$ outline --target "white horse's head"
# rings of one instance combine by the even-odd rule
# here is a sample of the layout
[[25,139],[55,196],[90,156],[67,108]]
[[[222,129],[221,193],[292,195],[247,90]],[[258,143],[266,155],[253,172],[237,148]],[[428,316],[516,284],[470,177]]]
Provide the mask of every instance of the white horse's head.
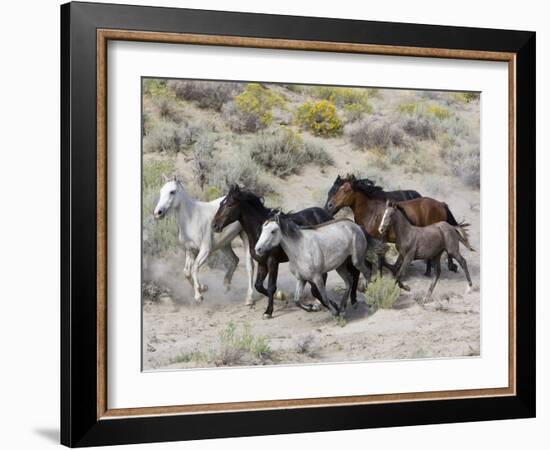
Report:
[[270,250],[274,247],[279,245],[282,239],[282,234],[281,229],[276,219],[272,220],[268,220],[263,224],[261,234],[256,244],[255,249],[255,253],[259,256],[261,256]]
[[177,207],[179,203],[178,194],[182,187],[176,177],[169,179],[165,178],[167,180],[160,190],[159,199],[153,213],[156,219],[162,219],[169,212],[171,208]]

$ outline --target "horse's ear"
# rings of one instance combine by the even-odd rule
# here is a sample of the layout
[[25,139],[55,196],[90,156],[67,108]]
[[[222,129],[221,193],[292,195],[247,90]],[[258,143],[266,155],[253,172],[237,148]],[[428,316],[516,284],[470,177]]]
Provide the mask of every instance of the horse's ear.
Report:
[[240,188],[238,184],[234,184],[233,186],[234,188],[234,192],[238,193],[240,192]]
[[169,181],[169,177],[164,173],[161,174],[162,177],[164,182],[168,182]]
[[336,182],[342,181],[340,180],[342,179],[340,175],[338,175],[336,179]]

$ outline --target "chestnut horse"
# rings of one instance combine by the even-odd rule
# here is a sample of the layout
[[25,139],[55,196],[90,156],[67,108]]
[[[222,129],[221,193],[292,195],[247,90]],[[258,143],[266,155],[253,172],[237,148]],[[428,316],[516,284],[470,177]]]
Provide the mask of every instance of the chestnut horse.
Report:
[[[352,175],[345,178],[343,183],[336,192],[327,202],[326,206],[328,211],[333,214],[346,205],[352,209],[356,223],[360,224],[370,236],[376,239],[384,239],[394,244],[397,238],[391,228],[385,237],[379,233],[379,226],[385,210],[386,200],[379,197],[376,193],[380,191],[380,187],[363,183]],[[454,226],[467,226],[468,224],[458,224],[447,204],[428,197],[423,197],[415,199],[397,202],[413,225],[421,227],[433,224],[442,221]],[[448,256],[448,266],[449,270],[456,272],[458,267],[452,262],[452,257]],[[431,263],[427,260],[426,275],[431,275]],[[389,268],[394,272],[396,268],[384,263]]]

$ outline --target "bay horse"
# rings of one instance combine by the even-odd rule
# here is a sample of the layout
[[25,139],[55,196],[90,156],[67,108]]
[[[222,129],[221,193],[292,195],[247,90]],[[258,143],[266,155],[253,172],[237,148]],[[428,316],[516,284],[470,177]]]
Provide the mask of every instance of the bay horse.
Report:
[[212,235],[212,220],[224,196],[208,202],[204,202],[193,199],[185,191],[180,181],[175,177],[170,179],[165,176],[165,183],[160,190],[160,196],[153,213],[156,219],[163,219],[171,210],[175,212],[179,241],[186,250],[186,258],[184,268],[184,275],[193,288],[195,301],[202,302],[203,298],[202,293],[207,290],[207,286],[199,282],[198,274],[199,270],[211,253],[218,250],[226,255],[230,263],[224,278],[226,290],[230,289],[232,277],[239,261],[231,246],[231,242],[238,236],[242,239],[245,252],[245,259],[248,278],[248,288],[245,303],[250,305],[253,301],[253,283],[254,263],[249,250],[248,237],[238,222],[227,228],[222,234]]
[[[373,197],[382,199],[383,200],[389,199],[399,201],[409,200],[422,197],[422,196],[417,190],[403,190],[385,191],[381,188],[375,185],[373,181],[367,178],[362,179],[356,179],[356,183],[359,185],[364,185],[365,189],[369,189]],[[380,276],[382,276],[382,270],[384,265],[391,270],[394,268],[386,263],[383,254],[386,251],[385,244],[381,241],[367,234],[367,240],[369,245],[374,249],[378,257],[378,268]],[[355,179],[354,175],[347,175],[347,177],[342,177],[338,175],[328,192],[324,208],[328,210],[328,205],[331,198],[337,191],[344,182],[349,180],[353,177]]]
[[[363,229],[351,220],[345,219],[333,220],[312,226],[300,227],[287,215],[278,212],[274,217],[266,221],[262,226],[262,230],[255,247],[255,254],[261,255],[275,247],[280,245],[288,257],[291,271],[297,280],[294,298],[295,303],[299,305],[304,287],[306,282],[312,283],[317,288],[321,295],[323,305],[329,308],[333,315],[344,314],[346,309],[347,299],[354,288],[354,277],[346,262],[350,258],[353,265],[368,281],[370,274],[365,264],[365,259],[367,248],[367,241]],[[345,291],[339,306],[328,297],[325,286],[326,278],[324,274],[335,269],[345,283]]]
[[[388,199],[396,201],[403,201],[423,197],[420,193],[415,190],[403,190],[385,191],[381,188],[376,186],[374,182],[367,178],[354,180],[359,184],[364,185],[367,189],[371,187],[372,196],[378,198],[385,200]],[[355,175],[349,175],[346,177],[342,177],[338,175],[328,192],[325,207],[328,211],[328,204],[330,199],[343,184],[351,179],[355,179]]]
[[[272,318],[273,310],[273,297],[277,289],[277,281],[279,264],[288,262],[288,258],[281,246],[276,246],[260,255],[256,253],[255,247],[262,230],[262,224],[276,213],[276,210],[266,207],[261,198],[252,192],[242,189],[236,184],[231,186],[229,192],[221,203],[213,219],[212,228],[217,234],[237,221],[247,235],[251,255],[258,264],[255,286],[256,290],[268,298],[268,305],[263,316],[265,318]],[[332,220],[333,216],[323,209],[314,207],[305,209],[288,215],[297,225],[314,225]],[[313,283],[311,283],[311,294],[322,303],[321,295]],[[307,311],[313,311],[315,307],[299,303],[299,307]],[[356,300],[356,279],[351,296],[353,304]],[[267,290],[264,286],[264,281],[269,274]],[[358,279],[358,272],[353,275]],[[354,270],[353,265],[349,270]]]
[[[392,230],[385,236],[381,235],[379,231],[379,225],[384,212],[386,199],[380,198],[379,193],[382,189],[378,186],[365,183],[351,175],[343,179],[341,185],[326,203],[327,209],[330,213],[334,214],[340,209],[346,206],[350,207],[354,214],[355,222],[361,225],[369,235],[376,239],[384,240],[395,243],[395,236]],[[421,227],[441,221],[447,222],[454,227],[459,225],[446,203],[427,197],[421,197],[410,200],[401,201],[397,202],[403,209],[413,225]],[[448,269],[456,273],[458,268],[449,255],[448,260]],[[431,262],[427,261],[425,276],[429,276],[431,272]],[[397,267],[388,265],[384,260],[384,265],[394,272]],[[464,227],[469,224],[461,223]]]
[[472,283],[466,261],[459,251],[459,242],[471,251],[475,251],[468,241],[468,235],[463,225],[454,226],[446,222],[442,221],[423,227],[414,226],[401,205],[388,199],[379,227],[379,232],[382,236],[389,230],[393,232],[401,263],[396,275],[396,281],[402,289],[409,290],[408,286],[402,284],[402,277],[405,273],[409,264],[415,259],[431,260],[435,267],[435,276],[426,294],[424,301],[430,298],[441,274],[440,256],[445,250],[449,256],[455,258],[463,269],[468,283],[466,293],[471,291]]

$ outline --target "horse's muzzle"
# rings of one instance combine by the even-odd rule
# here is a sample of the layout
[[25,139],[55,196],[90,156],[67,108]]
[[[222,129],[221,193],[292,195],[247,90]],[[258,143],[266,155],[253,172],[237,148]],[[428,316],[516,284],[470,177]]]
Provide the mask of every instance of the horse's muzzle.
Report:
[[153,214],[154,218],[158,220],[163,218],[165,214],[165,211],[163,210],[158,210],[160,211],[155,211]]

